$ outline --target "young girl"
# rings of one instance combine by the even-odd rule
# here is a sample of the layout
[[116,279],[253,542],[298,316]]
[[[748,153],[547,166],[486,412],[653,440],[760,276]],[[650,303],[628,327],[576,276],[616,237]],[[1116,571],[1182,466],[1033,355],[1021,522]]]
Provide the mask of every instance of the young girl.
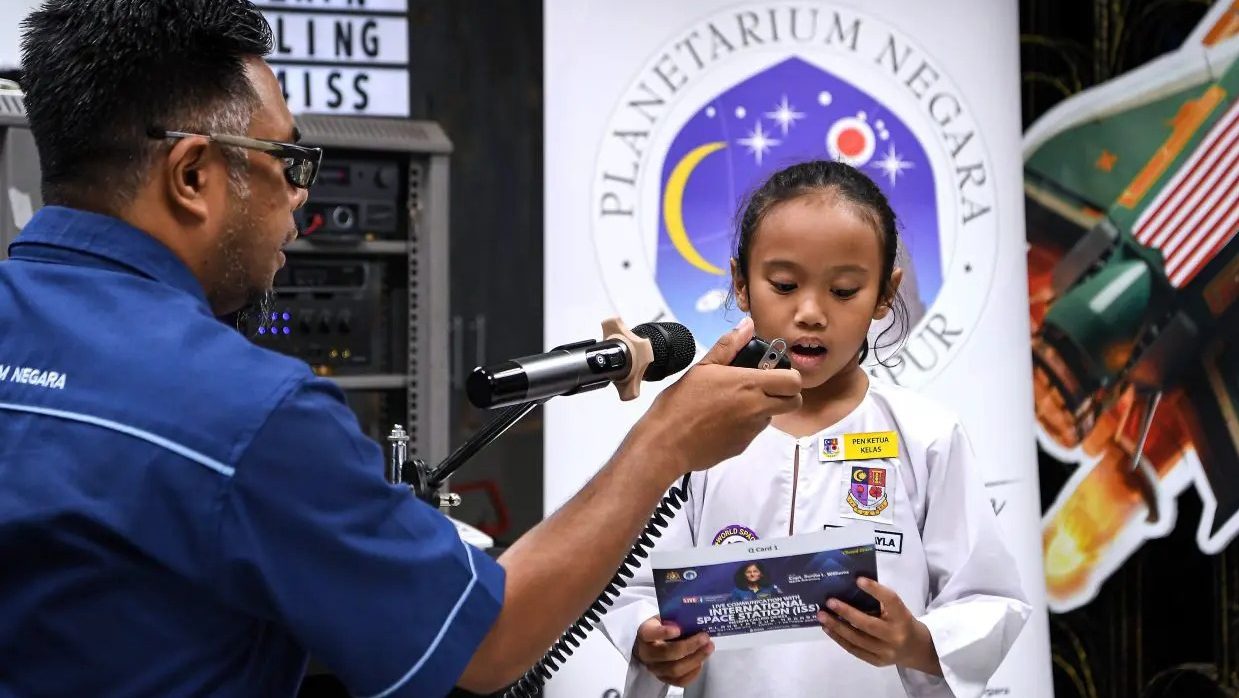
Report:
[[[777,418],[741,455],[691,477],[688,500],[658,542],[657,549],[674,550],[793,535],[863,521],[878,529],[878,583],[862,579],[860,588],[881,602],[881,616],[869,616],[833,600],[820,616],[822,640],[714,653],[706,634],[678,639],[678,629],[661,625],[647,565],[603,618],[604,632],[630,661],[625,698],[666,695],[668,684],[685,687],[685,697],[724,698],[759,696],[979,696],[1020,632],[1030,612],[960,421],[942,407],[910,391],[872,382],[862,368],[871,323],[899,310],[896,217],[878,187],[858,170],[839,162],[815,161],[778,171],[750,198],[740,220],[732,272],[738,307],[751,316],[758,337],[787,341],[793,366],[803,377],[803,408]],[[845,434],[890,432],[897,444],[897,457],[842,462],[837,452]],[[875,487],[850,488],[858,471]]]

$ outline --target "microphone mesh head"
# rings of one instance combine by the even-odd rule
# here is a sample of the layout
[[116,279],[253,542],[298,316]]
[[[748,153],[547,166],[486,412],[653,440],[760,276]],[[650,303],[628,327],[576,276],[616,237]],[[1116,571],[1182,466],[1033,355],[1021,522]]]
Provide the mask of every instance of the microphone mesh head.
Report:
[[694,358],[696,351],[695,339],[687,327],[675,322],[655,322],[640,324],[632,329],[633,333],[649,340],[653,351],[653,360],[646,370],[643,379],[649,381],[658,381],[687,368]]

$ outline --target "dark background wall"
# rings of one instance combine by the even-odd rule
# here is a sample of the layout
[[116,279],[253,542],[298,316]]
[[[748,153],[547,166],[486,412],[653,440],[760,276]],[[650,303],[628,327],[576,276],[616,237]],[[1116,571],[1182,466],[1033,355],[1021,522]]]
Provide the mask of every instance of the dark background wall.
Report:
[[[454,368],[453,447],[460,445],[489,419],[489,414],[473,408],[463,397],[463,379],[474,366],[542,351],[543,259],[542,6],[528,0],[409,0],[412,117],[435,120],[442,124],[455,146],[451,187],[453,353],[460,359]],[[536,410],[458,472],[452,482],[465,499],[456,516],[484,528],[503,546],[542,519],[542,410]],[[508,513],[506,528],[500,514],[505,508]]]

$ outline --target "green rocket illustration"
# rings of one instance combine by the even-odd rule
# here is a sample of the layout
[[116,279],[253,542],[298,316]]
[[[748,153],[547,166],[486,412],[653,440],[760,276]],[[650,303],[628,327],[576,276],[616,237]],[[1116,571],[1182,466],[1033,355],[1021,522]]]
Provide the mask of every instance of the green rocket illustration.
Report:
[[1052,607],[1071,608],[1087,600],[1097,583],[1133,551],[1108,549],[1127,526],[1156,524],[1175,495],[1161,490],[1162,479],[1192,451],[1202,467],[1201,492],[1207,508],[1197,537],[1203,550],[1221,548],[1239,529],[1239,267],[1239,51],[1239,22],[1230,3],[1218,3],[1181,50],[1061,104],[1028,131],[1024,155],[1031,255],[1062,247],[1048,278],[1031,277],[1035,328],[1032,345],[1042,443],[1058,457],[1082,461],[1081,472],[1068,483],[1045,518],[1046,573]]

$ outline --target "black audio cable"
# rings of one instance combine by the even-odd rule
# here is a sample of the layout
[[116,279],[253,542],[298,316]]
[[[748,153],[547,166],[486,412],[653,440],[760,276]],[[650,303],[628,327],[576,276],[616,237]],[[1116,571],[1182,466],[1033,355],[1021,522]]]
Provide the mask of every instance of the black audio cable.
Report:
[[685,474],[677,486],[673,486],[663,498],[649,521],[608,585],[584,614],[564,632],[543,657],[518,681],[503,694],[503,698],[535,698],[545,684],[582,642],[618,596],[620,592],[635,575],[635,570],[640,564],[639,558],[646,558],[655,542],[687,499],[690,480],[690,474]]

